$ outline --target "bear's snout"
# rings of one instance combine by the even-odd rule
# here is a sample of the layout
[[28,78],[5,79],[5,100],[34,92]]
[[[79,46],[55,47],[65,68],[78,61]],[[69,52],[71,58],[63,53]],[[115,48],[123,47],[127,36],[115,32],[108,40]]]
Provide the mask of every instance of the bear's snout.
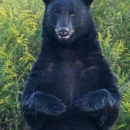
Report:
[[66,27],[61,27],[57,29],[55,29],[57,35],[60,40],[68,40],[74,31],[72,30],[70,30]]

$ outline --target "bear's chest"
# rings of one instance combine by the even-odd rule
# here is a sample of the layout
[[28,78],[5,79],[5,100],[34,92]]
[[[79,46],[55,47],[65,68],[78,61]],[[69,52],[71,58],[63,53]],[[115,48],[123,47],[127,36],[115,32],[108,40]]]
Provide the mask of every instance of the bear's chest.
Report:
[[[70,62],[62,62],[57,65],[53,65],[51,72],[53,76],[54,74],[56,78],[55,77],[54,85],[50,86],[49,87],[48,92],[59,98],[68,106],[72,106],[73,101],[81,95],[87,92],[88,90],[88,89],[83,82],[82,78],[81,78],[82,73],[86,68],[84,64],[79,60],[76,60],[76,61],[72,63]],[[52,76],[49,74],[50,72],[50,70],[48,70],[48,74],[48,75]],[[50,81],[51,83],[51,80]]]
[[60,93],[57,93],[57,91],[56,92],[57,94],[55,95],[58,96],[58,97],[63,99],[66,104],[70,104],[70,106],[73,101],[75,97],[78,93],[79,89],[78,91],[78,85],[77,81],[78,73],[76,72],[77,70],[76,71],[75,66],[68,63],[65,63],[61,65],[60,68],[59,74],[58,76],[58,80],[56,84],[56,87]]

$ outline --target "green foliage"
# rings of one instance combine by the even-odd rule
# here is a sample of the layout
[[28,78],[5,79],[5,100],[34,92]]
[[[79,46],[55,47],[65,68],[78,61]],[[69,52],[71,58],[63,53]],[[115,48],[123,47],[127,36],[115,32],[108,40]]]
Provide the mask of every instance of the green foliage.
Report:
[[117,83],[122,96],[121,113],[117,123],[115,127],[115,130],[129,130],[130,128],[130,123],[129,125],[130,119],[130,69],[129,71],[130,54],[126,52],[128,52],[128,49],[124,47],[124,46],[121,40],[119,41],[112,42],[112,36],[110,30],[108,29],[105,36],[99,32],[99,40],[101,44],[100,43],[103,53],[103,54],[106,58],[109,63],[110,63],[111,67],[112,70],[114,75],[117,80]]
[[[20,108],[20,96],[30,70],[40,49],[41,39],[41,27],[42,17],[44,10],[44,6],[42,6],[42,0],[40,1],[34,0],[30,1],[24,0],[0,0],[0,69],[1,67],[0,74],[0,130],[24,130],[25,125],[22,118]],[[118,86],[122,96],[121,113],[114,130],[130,130],[130,72],[129,66],[130,62],[130,47],[129,43],[130,39],[130,7],[129,9],[130,1],[128,0],[124,1],[118,0],[95,0],[92,6],[92,12],[94,16],[94,20],[97,28],[99,32],[99,40],[101,43],[101,47],[104,55],[110,64],[112,70],[115,77],[116,77]]]
[[130,128],[130,52],[130,47],[129,43],[130,39],[130,21],[129,23],[130,15],[130,1],[126,1],[116,0],[115,1],[111,0],[95,0],[94,4],[92,6],[92,12],[94,16],[94,20],[96,24],[97,28],[99,32],[99,39],[103,53],[110,65],[114,75],[117,80],[117,83],[122,97],[121,112],[120,116],[114,129],[117,130],[129,130]]
[[118,40],[122,40],[122,41],[125,46],[126,47],[130,49],[129,40],[130,42],[130,1],[128,0],[124,1],[118,0],[112,1],[114,0],[95,0],[94,4],[92,5],[93,11],[93,15],[95,16],[95,20],[94,18],[97,27],[100,32],[105,35],[107,29],[111,29],[110,30],[113,38],[111,39],[115,41]]
[[[40,2],[36,4],[37,0],[32,0],[30,6],[30,2],[18,0],[18,1],[13,0],[8,3],[8,1],[3,1],[0,5],[0,31],[1,29],[0,38],[0,69],[1,67],[0,76],[0,116],[0,129],[9,130],[17,130],[22,129],[22,120],[23,122],[21,115],[19,98],[20,98],[21,91],[23,88],[23,84],[24,84],[33,62],[35,61],[34,54],[36,53],[32,51],[33,49],[38,47],[37,46],[41,42],[40,33],[40,25],[38,28],[38,24],[42,25],[41,24],[42,7]],[[39,5],[40,9],[38,8],[33,10],[34,4],[38,7]],[[38,49],[34,49],[37,51],[38,53]]]

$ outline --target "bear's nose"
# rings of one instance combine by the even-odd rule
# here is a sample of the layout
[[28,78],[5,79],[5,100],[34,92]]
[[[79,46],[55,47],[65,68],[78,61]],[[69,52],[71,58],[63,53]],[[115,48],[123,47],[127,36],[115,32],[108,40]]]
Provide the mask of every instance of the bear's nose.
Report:
[[68,34],[68,31],[64,30],[60,30],[59,33],[60,35],[64,35]]
[[66,28],[62,28],[58,30],[59,35],[63,37],[66,36],[70,35],[69,34],[69,30]]

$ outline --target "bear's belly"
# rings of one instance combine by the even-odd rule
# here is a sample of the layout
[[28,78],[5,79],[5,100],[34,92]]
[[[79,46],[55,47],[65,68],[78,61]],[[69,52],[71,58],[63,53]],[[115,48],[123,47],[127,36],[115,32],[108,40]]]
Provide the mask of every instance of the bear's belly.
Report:
[[60,69],[59,73],[57,77],[57,80],[53,90],[55,90],[51,93],[53,94],[57,97],[61,99],[65,104],[66,106],[71,108],[75,99],[76,99],[87,92],[88,91],[84,84],[82,84],[82,82],[80,78],[80,74],[82,69],[83,69],[85,68],[80,65],[77,66],[77,63],[76,65],[74,64],[65,63],[63,64],[59,67]]
[[53,95],[57,97],[63,101],[66,106],[72,108],[73,102],[82,95],[89,91],[87,86],[85,82],[80,78],[82,71],[86,69],[85,65],[82,62],[78,61],[73,62],[75,63],[64,62],[57,64],[59,65],[52,64],[48,64],[48,68],[46,70],[44,74],[45,78],[43,77],[42,81],[47,82],[46,83],[48,87],[44,88],[44,84],[40,85],[42,86],[40,87],[44,89],[42,91]]
[[[75,79],[69,75],[68,74],[68,78],[67,76],[64,80],[59,80],[59,81],[56,87],[55,86],[56,90],[54,93],[55,95],[56,96],[62,100],[66,105],[71,107],[74,100],[79,94],[78,93],[79,90],[78,90]],[[57,93],[58,92],[60,93]]]
[[[54,120],[51,120],[51,125],[49,125],[45,127],[44,128],[43,126],[44,130],[97,130],[97,128],[95,128],[93,124],[88,117],[81,117],[76,115],[74,116],[68,117],[66,116],[62,118],[62,117],[58,119]],[[47,124],[49,124],[48,122]]]

